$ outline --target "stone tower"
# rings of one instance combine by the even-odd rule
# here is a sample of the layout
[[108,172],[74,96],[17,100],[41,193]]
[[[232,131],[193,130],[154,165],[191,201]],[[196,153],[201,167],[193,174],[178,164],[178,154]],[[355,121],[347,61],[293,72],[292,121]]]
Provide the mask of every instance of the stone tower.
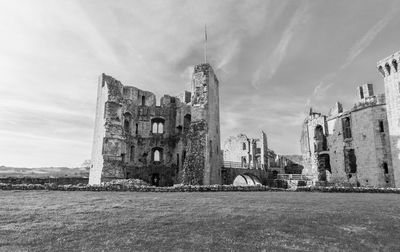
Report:
[[187,135],[187,156],[184,163],[182,175],[182,183],[187,184],[197,184],[201,185],[220,184],[221,180],[220,169],[221,165],[220,144],[219,111],[219,82],[211,66],[208,63],[196,65],[192,76],[192,88],[191,123],[189,131]]
[[398,70],[398,63],[400,60],[400,52],[396,52],[396,53],[378,62],[377,65],[378,70],[384,78],[387,112],[387,116],[389,128],[390,140],[390,144],[392,156],[394,179],[394,187],[400,187],[400,76]]

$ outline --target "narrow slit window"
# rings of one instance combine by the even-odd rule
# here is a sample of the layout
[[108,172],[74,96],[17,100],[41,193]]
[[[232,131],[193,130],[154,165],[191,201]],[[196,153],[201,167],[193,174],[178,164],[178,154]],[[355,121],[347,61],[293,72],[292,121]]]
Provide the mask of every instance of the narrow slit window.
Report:
[[382,120],[379,120],[379,130],[380,132],[384,132],[384,125]]
[[383,164],[384,174],[388,174],[389,173],[388,169],[388,165],[385,161]]

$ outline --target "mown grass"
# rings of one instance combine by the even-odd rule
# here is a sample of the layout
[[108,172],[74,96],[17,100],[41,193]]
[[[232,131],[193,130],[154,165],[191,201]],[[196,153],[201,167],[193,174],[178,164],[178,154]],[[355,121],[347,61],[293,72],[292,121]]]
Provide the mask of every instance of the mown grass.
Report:
[[110,192],[14,191],[0,191],[0,251],[135,251],[139,250],[196,251],[202,250],[221,251],[235,250],[242,251],[306,250],[351,251],[367,251],[371,250],[390,251],[398,251],[400,247],[400,194],[347,194],[292,192],[236,192],[168,193]]

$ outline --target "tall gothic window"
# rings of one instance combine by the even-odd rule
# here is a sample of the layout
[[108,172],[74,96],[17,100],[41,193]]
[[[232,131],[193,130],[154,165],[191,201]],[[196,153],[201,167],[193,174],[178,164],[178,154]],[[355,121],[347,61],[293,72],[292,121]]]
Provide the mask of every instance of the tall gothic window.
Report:
[[342,118],[343,134],[344,139],[351,138],[352,136],[351,132],[351,128],[350,117],[344,117],[346,118]]

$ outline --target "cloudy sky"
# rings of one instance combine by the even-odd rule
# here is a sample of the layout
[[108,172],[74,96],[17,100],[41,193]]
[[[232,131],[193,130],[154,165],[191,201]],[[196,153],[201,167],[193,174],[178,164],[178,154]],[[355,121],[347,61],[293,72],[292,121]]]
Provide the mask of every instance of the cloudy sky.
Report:
[[376,93],[383,93],[383,81],[376,69],[376,62],[400,49],[400,1],[380,1],[357,0],[327,1],[222,1],[183,1],[173,0],[129,1],[17,0],[0,0],[0,165],[27,167],[54,166],[77,166],[90,157],[95,111],[97,77],[104,72],[127,84],[151,91],[159,97],[163,94],[177,95],[183,91],[190,79],[190,66],[203,62],[204,24],[208,27],[208,58],[220,79],[220,109],[222,138],[243,132],[256,137],[262,129],[268,134],[270,148],[281,154],[296,154],[300,152],[299,143],[301,124],[310,106],[326,114],[335,101],[342,101],[346,109],[354,103],[356,86],[366,83],[374,83]]

